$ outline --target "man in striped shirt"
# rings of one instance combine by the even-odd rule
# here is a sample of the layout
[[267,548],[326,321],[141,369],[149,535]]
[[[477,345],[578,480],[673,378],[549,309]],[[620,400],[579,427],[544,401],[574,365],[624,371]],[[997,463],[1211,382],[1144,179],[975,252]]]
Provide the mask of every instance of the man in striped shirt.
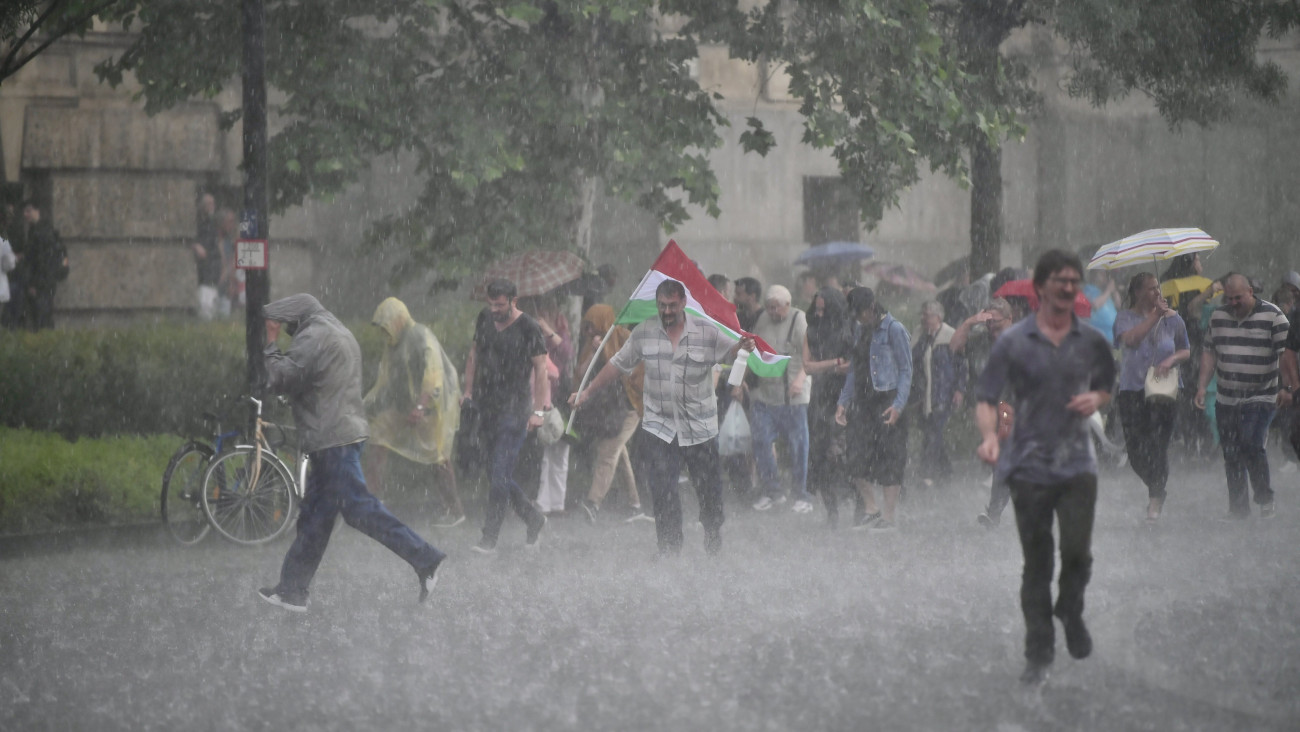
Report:
[[1231,273],[1224,280],[1224,304],[1213,312],[1205,340],[1195,405],[1204,410],[1207,385],[1212,374],[1218,374],[1216,420],[1223,452],[1231,518],[1246,518],[1250,516],[1247,475],[1263,519],[1274,516],[1274,501],[1265,446],[1268,430],[1277,408],[1279,379],[1279,359],[1284,347],[1290,323],[1278,307],[1256,297],[1246,276]]

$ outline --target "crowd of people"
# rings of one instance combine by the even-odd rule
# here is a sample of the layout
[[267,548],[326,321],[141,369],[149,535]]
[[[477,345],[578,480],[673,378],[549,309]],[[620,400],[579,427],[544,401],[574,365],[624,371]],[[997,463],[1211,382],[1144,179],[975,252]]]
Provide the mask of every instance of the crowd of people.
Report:
[[[290,394],[313,466],[295,540],[284,560],[279,583],[260,591],[264,600],[300,612],[337,514],[408,562],[417,574],[422,601],[433,588],[444,555],[391,515],[366,487],[382,482],[384,458],[391,451],[440,473],[445,528],[467,521],[452,467],[461,448],[472,449],[490,484],[477,553],[494,555],[511,511],[522,521],[525,548],[538,548],[549,517],[570,514],[597,521],[618,472],[625,483],[627,519],[653,521],[660,555],[677,556],[685,544],[680,484],[688,478],[697,496],[707,555],[723,549],[724,474],[757,512],[813,513],[813,496],[820,494],[830,527],[837,525],[842,499],[852,499],[853,527],[879,533],[899,531],[906,483],[938,489],[958,479],[947,443],[951,416],[973,406],[976,456],[991,467],[989,504],[978,520],[991,529],[1010,502],[1025,562],[1020,595],[1026,630],[1024,683],[1041,683],[1054,659],[1056,618],[1061,620],[1069,655],[1085,659],[1093,644],[1083,617],[1098,481],[1096,417],[1109,410],[1122,427],[1129,465],[1148,490],[1145,520],[1158,522],[1169,494],[1169,450],[1184,397],[1203,415],[1214,404],[1213,430],[1223,455],[1230,521],[1252,516],[1251,497],[1264,521],[1276,515],[1266,444],[1270,423],[1283,414],[1292,448],[1300,447],[1291,394],[1299,387],[1300,320],[1294,308],[1300,275],[1285,275],[1284,309],[1260,297],[1248,277],[1231,272],[1197,291],[1183,290],[1173,305],[1156,275],[1139,270],[1121,287],[1090,275],[1076,255],[1055,249],[1042,255],[1030,274],[1034,303],[990,296],[992,277],[949,300],[965,310],[954,325],[940,298],[923,303],[916,331],[909,333],[872,288],[821,282],[805,309],[795,307],[788,288],[716,275],[708,280],[721,296],[733,298],[744,333],[734,340],[708,319],[688,311],[684,283],[665,277],[654,292],[657,315],[629,329],[617,324],[613,307],[595,302],[583,314],[575,341],[558,298],[520,298],[512,281],[490,280],[461,380],[434,335],[392,297],[379,305],[372,322],[389,337],[375,386],[363,397],[356,340],[312,297],[300,294],[265,306],[271,390]],[[781,375],[742,375],[738,354],[754,350],[757,338],[788,359]],[[590,486],[570,497],[570,452],[575,444],[591,457]],[[520,453],[537,442],[535,486],[520,478]],[[1106,332],[1075,313],[1081,296],[1110,328]],[[907,469],[911,426],[920,436],[921,465]],[[276,345],[281,328],[295,337],[287,353]],[[1055,602],[1051,585],[1058,554],[1061,568]],[[739,419],[749,440],[737,450]]]

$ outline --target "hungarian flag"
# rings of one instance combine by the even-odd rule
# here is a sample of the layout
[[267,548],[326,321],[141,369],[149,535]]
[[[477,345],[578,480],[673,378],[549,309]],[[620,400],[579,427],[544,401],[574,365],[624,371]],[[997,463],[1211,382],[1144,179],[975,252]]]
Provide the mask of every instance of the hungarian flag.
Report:
[[[674,241],[669,241],[646,275],[639,284],[616,320],[619,324],[634,325],[658,316],[655,292],[660,282],[670,279],[682,282],[686,291],[686,311],[709,321],[732,341],[752,335],[741,330],[736,314],[736,308],[710,285],[706,277]],[[760,377],[782,376],[790,357],[778,354],[763,340],[755,337],[757,349],[747,359],[747,368]]]

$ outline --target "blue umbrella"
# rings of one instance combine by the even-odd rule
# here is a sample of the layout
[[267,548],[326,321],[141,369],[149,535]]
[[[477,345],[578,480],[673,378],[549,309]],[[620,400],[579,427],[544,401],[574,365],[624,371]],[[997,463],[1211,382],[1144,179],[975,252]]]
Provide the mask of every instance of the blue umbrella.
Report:
[[874,257],[874,251],[870,246],[856,242],[836,241],[809,247],[795,260],[795,264],[812,266],[821,265],[836,265]]

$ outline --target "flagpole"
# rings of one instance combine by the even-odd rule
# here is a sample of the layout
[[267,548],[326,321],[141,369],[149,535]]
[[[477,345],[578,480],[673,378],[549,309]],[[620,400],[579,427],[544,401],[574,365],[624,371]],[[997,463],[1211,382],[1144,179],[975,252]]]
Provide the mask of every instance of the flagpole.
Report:
[[[580,395],[590,379],[595,365],[597,361],[597,355],[600,354],[616,328],[619,327],[616,321],[607,331],[599,345],[595,350],[577,390],[573,393]],[[573,419],[578,407],[575,403],[575,409],[571,410],[568,420],[566,423],[564,433],[569,433]]]

